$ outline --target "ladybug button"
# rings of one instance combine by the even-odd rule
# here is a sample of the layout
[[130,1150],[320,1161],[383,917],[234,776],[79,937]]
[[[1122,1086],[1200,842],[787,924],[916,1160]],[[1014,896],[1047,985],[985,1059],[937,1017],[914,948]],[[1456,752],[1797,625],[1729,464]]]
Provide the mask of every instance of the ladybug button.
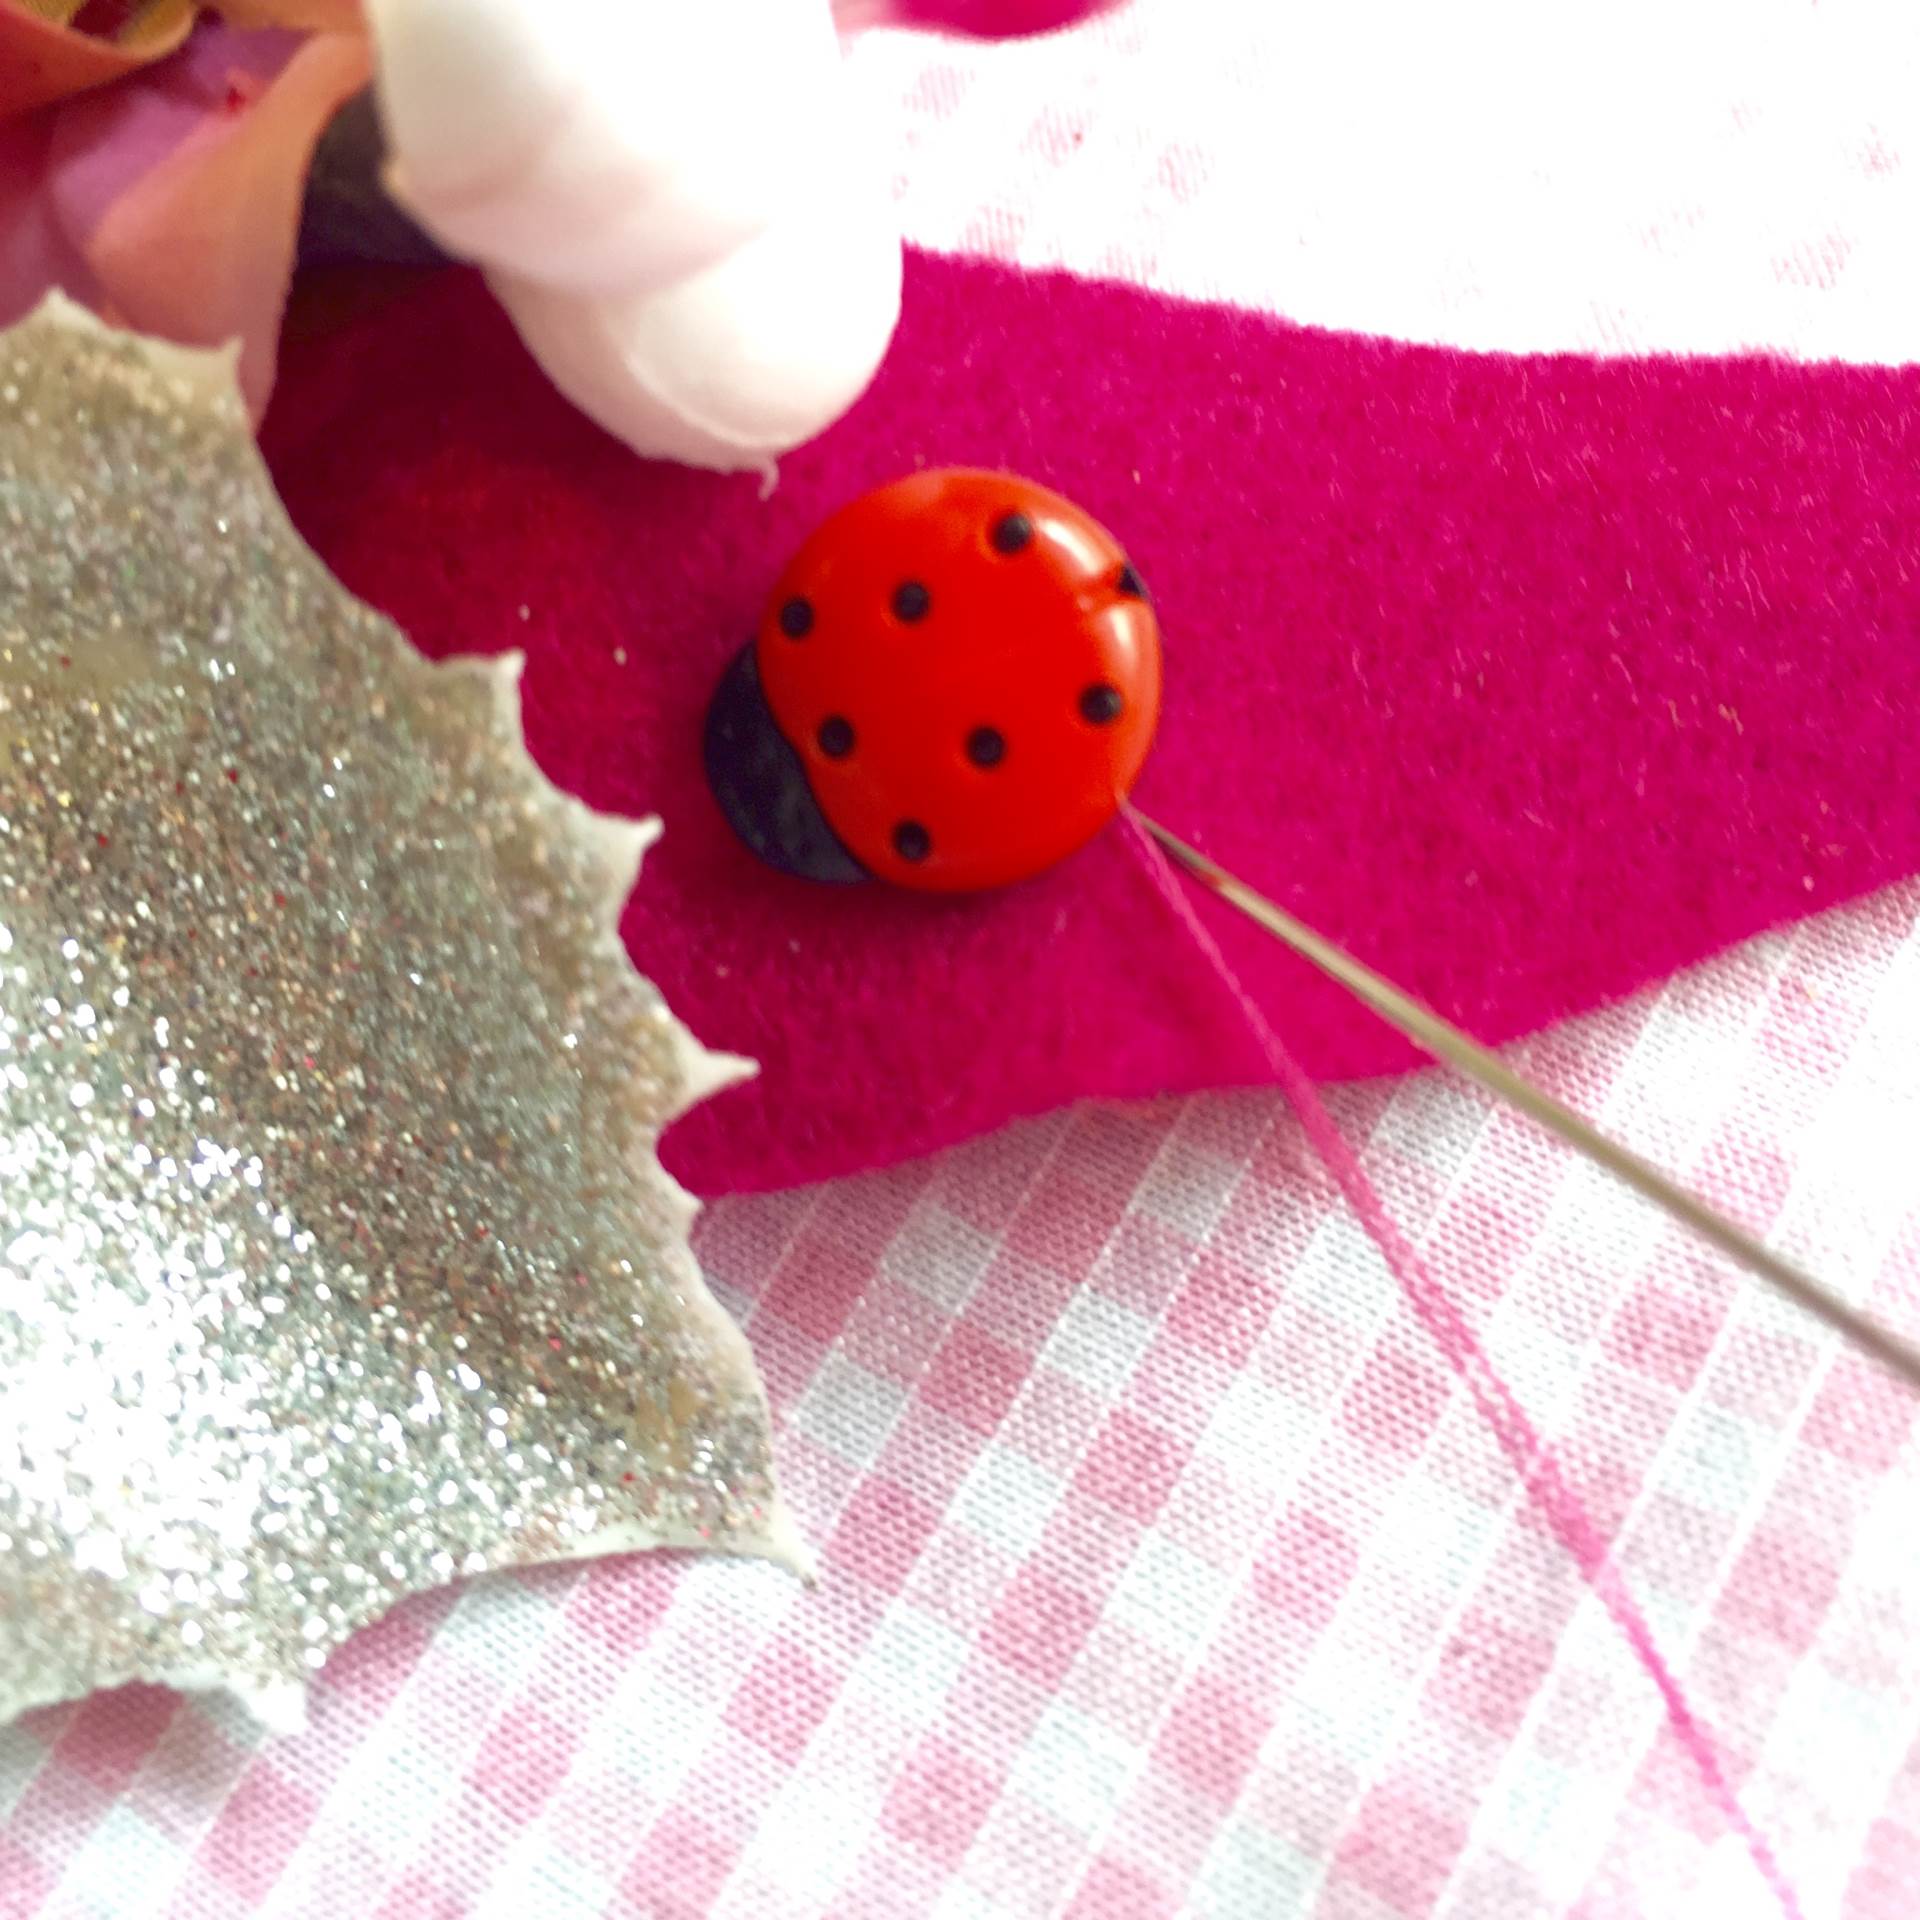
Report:
[[1157,726],[1161,675],[1158,623],[1138,577],[1110,533],[1069,501],[1035,484],[994,472],[956,469],[919,473],[877,489],[833,515],[803,546],[776,587],[757,636],[724,677],[707,719],[708,780],[732,825],[760,857],[802,877],[843,882],[873,877],[925,891],[967,891],[1001,886],[1042,872],[1086,843],[1112,818],[1137,777]]

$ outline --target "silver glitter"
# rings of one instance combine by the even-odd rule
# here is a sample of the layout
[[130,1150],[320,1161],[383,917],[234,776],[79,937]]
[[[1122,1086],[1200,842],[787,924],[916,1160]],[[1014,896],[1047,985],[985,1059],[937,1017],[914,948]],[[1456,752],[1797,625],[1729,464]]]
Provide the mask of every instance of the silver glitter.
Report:
[[225,356],[191,355],[111,333],[57,305],[0,337],[0,1211],[0,1716],[134,1679],[233,1689],[276,1725],[297,1721],[306,1678],[344,1638],[411,1591],[484,1569],[663,1544],[802,1557],[773,1485],[764,1398],[743,1339],[710,1297],[685,1243],[695,1205],[657,1166],[658,1130],[742,1067],[699,1048],[625,959],[615,922],[651,829],[594,815],[548,786],[523,751],[513,663],[431,665],[335,584],[287,524],[256,454]]

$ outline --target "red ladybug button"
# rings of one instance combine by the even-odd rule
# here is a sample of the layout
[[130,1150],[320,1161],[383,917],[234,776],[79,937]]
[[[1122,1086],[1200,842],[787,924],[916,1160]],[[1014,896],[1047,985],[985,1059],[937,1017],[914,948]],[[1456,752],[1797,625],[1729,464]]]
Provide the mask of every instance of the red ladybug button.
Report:
[[1161,676],[1159,628],[1140,581],[1112,536],[1083,511],[1050,490],[1000,473],[955,469],[919,473],[871,492],[834,515],[801,548],[776,587],[756,638],[725,677],[708,716],[708,779],[734,827],[763,859],[809,878],[848,881],[872,876],[917,889],[960,892],[1004,885],[1044,871],[1091,839],[1115,814],[1144,763],[1157,724]]

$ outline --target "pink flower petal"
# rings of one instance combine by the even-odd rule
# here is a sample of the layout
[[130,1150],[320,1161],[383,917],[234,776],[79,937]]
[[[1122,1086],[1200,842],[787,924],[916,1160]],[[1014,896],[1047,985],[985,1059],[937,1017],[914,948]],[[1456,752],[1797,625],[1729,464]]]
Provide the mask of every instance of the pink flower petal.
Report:
[[0,120],[10,119],[86,89],[98,87],[134,71],[177,48],[192,27],[192,8],[182,8],[175,14],[156,9],[144,23],[115,40],[73,30],[17,6],[13,0],[0,0]]
[[0,123],[0,326],[10,325],[30,311],[49,290],[57,288],[83,304],[96,305],[99,289],[91,271],[65,231],[45,185],[50,169],[56,115],[45,111]]
[[182,58],[140,84],[64,108],[55,143],[55,196],[63,224],[99,281],[102,310],[118,322],[189,345],[242,341],[241,387],[257,413],[271,392],[280,318],[290,285],[306,174],[315,143],[331,117],[370,77],[370,51],[358,35],[319,35],[302,42],[279,33],[243,34],[215,28],[197,37]]
[[64,229],[84,248],[107,211],[150,171],[196,138],[218,139],[234,118],[263,97],[301,45],[298,35],[281,32],[240,32],[216,25],[203,28],[176,57],[120,85],[69,102],[53,116],[55,129],[47,189]]

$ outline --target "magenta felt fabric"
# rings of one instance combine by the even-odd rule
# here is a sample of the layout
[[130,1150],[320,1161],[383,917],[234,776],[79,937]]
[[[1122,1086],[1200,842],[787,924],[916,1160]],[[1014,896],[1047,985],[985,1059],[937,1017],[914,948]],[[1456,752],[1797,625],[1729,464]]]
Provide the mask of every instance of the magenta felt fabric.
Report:
[[[764,1072],[678,1125],[665,1158],[698,1191],[770,1187],[895,1161],[1085,1095],[1134,1096],[1263,1079],[1262,1054],[1115,834],[1037,883],[968,901],[813,888],[766,872],[736,843],[704,790],[698,749],[705,700],[792,547],[833,506],[918,463],[1006,465],[1075,496],[1119,533],[1158,601],[1167,634],[1166,717],[1138,802],[1485,1038],[1499,1041],[1640,986],[1737,939],[1920,867],[1920,373],[1740,360],[1688,362],[1479,357],[1318,333],[1073,278],[914,256],[899,341],[871,395],[837,429],[783,463],[778,490],[636,461],[553,395],[475,279],[448,275],[345,332],[288,351],[267,447],[296,520],[341,576],[437,654],[525,648],[527,734],[552,776],[597,806],[666,820],[623,925],[634,957],[706,1042],[757,1057]],[[1362,1076],[1408,1065],[1403,1046],[1256,933],[1209,908],[1228,956],[1317,1077]]]

